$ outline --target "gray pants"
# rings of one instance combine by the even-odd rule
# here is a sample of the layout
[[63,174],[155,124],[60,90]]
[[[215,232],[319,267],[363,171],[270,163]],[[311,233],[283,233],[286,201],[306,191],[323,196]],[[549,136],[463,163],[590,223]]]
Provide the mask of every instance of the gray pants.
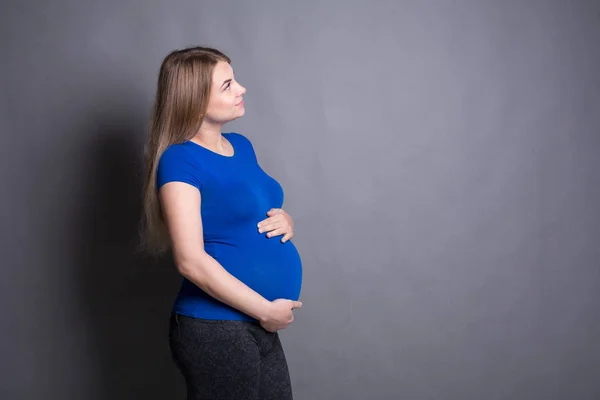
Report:
[[169,341],[174,362],[184,376],[186,383],[188,400],[293,400],[288,369],[283,349],[278,334],[266,331],[258,323],[245,321],[215,320],[198,319],[172,313],[170,320]]

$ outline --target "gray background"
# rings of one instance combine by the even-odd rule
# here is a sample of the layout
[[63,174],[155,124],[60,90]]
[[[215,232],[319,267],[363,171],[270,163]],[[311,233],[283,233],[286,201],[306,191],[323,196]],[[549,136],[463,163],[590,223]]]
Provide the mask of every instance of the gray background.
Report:
[[296,220],[296,242],[304,261],[303,307],[293,325],[282,333],[297,399],[578,399],[600,399],[600,158],[600,4],[592,1],[177,1],[3,1],[0,22],[2,48],[0,104],[2,194],[0,198],[2,273],[1,286],[0,399],[183,399],[182,379],[171,363],[166,336],[168,314],[180,280],[168,261],[153,262],[133,255],[140,204],[140,161],[160,61],[170,50],[191,45],[212,45],[231,55],[237,79],[247,87],[246,116],[225,128],[243,133],[253,140],[261,165],[285,187],[285,207]]

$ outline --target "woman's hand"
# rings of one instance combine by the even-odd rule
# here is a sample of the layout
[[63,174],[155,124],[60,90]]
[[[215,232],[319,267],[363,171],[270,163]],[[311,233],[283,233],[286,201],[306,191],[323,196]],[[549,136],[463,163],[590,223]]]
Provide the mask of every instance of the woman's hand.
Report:
[[294,225],[292,218],[284,209],[274,208],[267,212],[268,218],[258,223],[259,233],[267,232],[267,237],[270,238],[276,236],[284,235],[280,242],[284,243],[291,239],[294,235],[293,231]]
[[294,319],[293,309],[302,307],[302,302],[285,299],[276,299],[271,302],[269,311],[266,318],[260,321],[260,325],[266,330],[273,333],[286,328]]

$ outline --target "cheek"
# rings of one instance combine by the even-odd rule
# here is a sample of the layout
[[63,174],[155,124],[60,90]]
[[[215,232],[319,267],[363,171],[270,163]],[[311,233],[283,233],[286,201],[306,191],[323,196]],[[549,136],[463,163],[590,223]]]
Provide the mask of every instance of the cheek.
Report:
[[230,113],[231,109],[235,107],[235,103],[233,100],[220,98],[221,99],[216,99],[212,101],[209,107],[209,113],[216,115],[221,115]]
[[223,114],[223,107],[221,103],[222,102],[212,101],[211,102],[208,107],[206,113],[206,117],[213,120],[220,120]]

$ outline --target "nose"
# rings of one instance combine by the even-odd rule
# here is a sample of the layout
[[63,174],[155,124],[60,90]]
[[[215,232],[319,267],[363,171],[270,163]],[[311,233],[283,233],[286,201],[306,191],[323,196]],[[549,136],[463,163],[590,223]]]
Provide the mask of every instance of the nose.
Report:
[[246,93],[246,88],[241,85],[239,85],[240,89],[240,95],[242,95]]

